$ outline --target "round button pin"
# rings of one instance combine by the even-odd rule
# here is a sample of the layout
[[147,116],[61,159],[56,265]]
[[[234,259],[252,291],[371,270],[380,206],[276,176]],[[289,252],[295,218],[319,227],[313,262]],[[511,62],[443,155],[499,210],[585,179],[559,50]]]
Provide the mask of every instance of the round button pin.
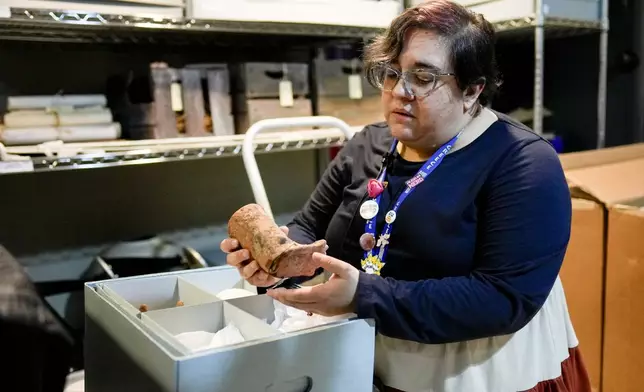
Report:
[[385,217],[385,219],[386,223],[391,224],[396,220],[397,215],[395,211],[393,210],[389,210],[391,211],[388,211]]
[[369,250],[375,249],[374,248],[376,244],[376,240],[374,235],[369,233],[365,233],[361,235],[359,242],[362,249],[366,251],[371,251]]
[[368,220],[373,218],[378,214],[379,208],[378,203],[373,200],[368,200],[363,203],[360,208],[360,215],[363,219]]

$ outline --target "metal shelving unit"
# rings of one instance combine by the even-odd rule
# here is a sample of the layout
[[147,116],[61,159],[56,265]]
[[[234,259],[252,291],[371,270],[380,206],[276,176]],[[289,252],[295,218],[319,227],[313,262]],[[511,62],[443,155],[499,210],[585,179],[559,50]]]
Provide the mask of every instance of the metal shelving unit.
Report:
[[171,18],[173,19],[122,15],[110,15],[93,12],[70,11],[66,10],[54,11],[38,9],[10,8],[10,18],[0,18],[0,40],[88,43],[163,43],[174,42],[179,43],[188,41],[208,43],[222,34],[274,35],[288,37],[337,39],[368,38],[373,36],[380,31],[374,28],[315,24],[248,22]]
[[[172,19],[103,14],[74,11],[54,11],[18,8],[10,8],[10,18],[0,18],[0,40],[86,43],[131,44],[201,43],[206,44],[216,41],[223,34],[254,36],[261,34],[307,40],[343,40],[370,39],[382,30],[374,28],[304,24],[240,22],[214,20]],[[232,156],[240,155],[243,136],[231,138],[190,138],[98,143],[82,143],[64,144],[64,151],[76,153],[59,156],[46,149],[56,145],[0,148],[0,159],[5,161],[13,155],[13,171],[44,171],[82,169]],[[602,18],[600,23],[546,17],[541,0],[537,0],[537,15],[495,23],[495,27],[500,37],[504,39],[534,37],[535,43],[534,103],[534,131],[541,134],[543,130],[544,51],[546,37],[558,37],[600,32],[600,71],[598,91],[598,148],[603,147],[605,139],[608,12],[608,0],[602,0]],[[343,145],[344,139],[339,131],[316,131],[311,133],[305,132],[280,132],[262,136],[257,147],[258,153],[319,148]],[[24,157],[22,165],[16,170],[16,156]],[[28,158],[33,164],[23,164]]]
[[544,90],[544,74],[545,44],[546,38],[554,38],[572,36],[599,32],[600,36],[599,53],[599,77],[597,97],[597,149],[605,147],[606,121],[606,88],[609,21],[608,8],[609,0],[600,0],[601,8],[601,17],[599,22],[582,21],[547,17],[543,0],[535,0],[536,15],[519,20],[511,20],[494,24],[500,37],[522,34],[533,35],[535,44],[534,85],[534,103],[533,130],[539,134],[543,134]]
[[[9,17],[0,18],[0,40],[8,41],[95,44],[210,45],[220,45],[224,42],[233,42],[237,47],[257,45],[258,34],[264,37],[271,36],[286,45],[313,45],[317,42],[353,42],[375,36],[381,30],[376,28],[312,24],[245,22],[218,20],[204,20],[103,14],[99,13],[64,10],[54,11],[39,9],[10,8]],[[228,137],[183,138],[136,141],[120,141],[100,143],[63,143],[55,142],[34,146],[7,147],[0,145],[0,174],[85,169],[236,156],[241,156],[243,135]],[[338,146],[344,144],[344,135],[340,130],[296,131],[275,132],[258,137],[255,147],[257,153],[314,149]]]
[[[314,24],[247,22],[174,18],[157,18],[138,16],[110,15],[91,12],[69,11],[63,10],[57,11],[17,8],[10,8],[10,18],[0,18],[0,40],[63,42],[110,42],[114,43],[131,42],[142,42],[161,43],[165,40],[202,40],[211,33],[256,34],[307,37],[340,38],[354,38],[369,39],[383,30],[378,28]],[[572,35],[602,29],[602,23],[556,18],[539,17],[533,16],[494,23],[497,32],[504,36],[511,34],[530,33],[541,24],[550,33],[558,35]]]
[[543,0],[534,0],[535,14],[523,18],[500,21],[493,23],[499,38],[504,39],[523,39],[532,37],[534,41],[535,62],[534,67],[534,103],[533,130],[539,134],[543,134],[544,85],[543,81],[544,73],[545,42],[547,38],[554,38],[575,36],[593,33],[600,33],[599,58],[599,77],[597,99],[598,108],[597,119],[597,148],[603,148],[605,144],[606,122],[606,87],[609,20],[609,0],[599,0],[601,11],[599,21],[578,20],[553,17],[549,16]]
[[[552,36],[566,36],[582,34],[588,32],[596,31],[600,29],[600,23],[586,21],[582,21],[560,18],[544,17],[543,24]],[[532,33],[534,28],[540,24],[537,16],[524,17],[526,18],[515,19],[494,23],[497,33],[504,37],[511,33],[518,33],[523,32]]]
[[[3,167],[12,169],[5,169],[5,173],[34,172],[43,172],[111,167],[213,158],[241,156],[244,138],[244,134],[227,137],[211,137],[164,139],[133,141],[112,141],[100,143],[49,143],[33,146],[4,147],[0,143],[0,174],[3,174]],[[253,145],[256,154],[317,149],[342,146],[346,139],[344,133],[338,129],[330,129],[318,130],[289,131],[266,133],[257,136]],[[360,131],[362,127],[351,127],[354,133]]]

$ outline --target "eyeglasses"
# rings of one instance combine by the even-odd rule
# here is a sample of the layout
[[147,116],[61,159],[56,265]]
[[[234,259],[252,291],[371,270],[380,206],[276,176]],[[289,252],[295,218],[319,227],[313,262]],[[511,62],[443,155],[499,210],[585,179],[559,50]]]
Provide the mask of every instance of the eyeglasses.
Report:
[[375,83],[378,88],[384,91],[389,92],[393,91],[401,78],[403,81],[403,87],[407,95],[418,98],[423,98],[430,94],[436,87],[437,80],[441,76],[456,76],[452,73],[438,73],[420,69],[405,71],[401,71],[386,65],[380,65],[371,69],[371,78]]

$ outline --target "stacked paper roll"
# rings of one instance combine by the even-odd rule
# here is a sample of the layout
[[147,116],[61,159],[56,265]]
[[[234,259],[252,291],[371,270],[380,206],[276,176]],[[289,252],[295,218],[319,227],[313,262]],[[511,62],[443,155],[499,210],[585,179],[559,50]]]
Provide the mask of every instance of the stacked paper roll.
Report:
[[3,128],[1,132],[1,140],[6,145],[30,145],[44,143],[50,141],[61,140],[65,142],[76,142],[91,141],[114,140],[119,138],[121,134],[121,127],[119,123],[111,123],[109,124],[102,124],[78,126],[52,127],[7,128]]
[[0,130],[0,140],[7,145],[29,145],[58,140],[72,142],[111,140],[118,139],[121,135],[121,125],[113,121],[112,111],[105,107],[106,103],[105,97],[101,95],[69,95],[67,96],[31,96],[9,97],[8,102],[10,111],[4,115],[4,125]]
[[68,126],[111,123],[113,119],[110,110],[105,108],[98,107],[89,109],[81,109],[64,112],[57,112],[53,111],[47,112],[40,110],[19,110],[5,114],[4,119],[5,126],[9,128],[23,128],[47,126],[55,127],[58,126]]
[[58,108],[69,108],[105,106],[107,102],[105,95],[44,95],[42,96],[12,96],[8,97],[8,109],[12,111],[15,110],[35,109]]

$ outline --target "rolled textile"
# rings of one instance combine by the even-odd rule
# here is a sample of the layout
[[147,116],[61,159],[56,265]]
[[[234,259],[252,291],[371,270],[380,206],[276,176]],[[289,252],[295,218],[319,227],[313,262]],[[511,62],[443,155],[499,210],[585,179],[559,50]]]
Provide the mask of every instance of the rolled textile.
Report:
[[0,140],[6,145],[32,145],[57,140],[61,140],[65,142],[75,142],[94,141],[111,140],[118,139],[121,134],[121,127],[119,123],[112,123],[108,124],[87,125],[79,126],[53,127],[10,128],[4,127],[0,133]]
[[74,107],[79,106],[107,106],[107,98],[103,95],[48,95],[26,96],[12,96],[8,97],[8,110],[35,109],[42,109],[63,106],[70,106]]
[[20,128],[10,128],[4,127],[0,132],[0,139],[2,143],[9,146],[12,145],[33,145],[47,142],[57,140],[58,136],[58,130],[54,127],[42,127]]

